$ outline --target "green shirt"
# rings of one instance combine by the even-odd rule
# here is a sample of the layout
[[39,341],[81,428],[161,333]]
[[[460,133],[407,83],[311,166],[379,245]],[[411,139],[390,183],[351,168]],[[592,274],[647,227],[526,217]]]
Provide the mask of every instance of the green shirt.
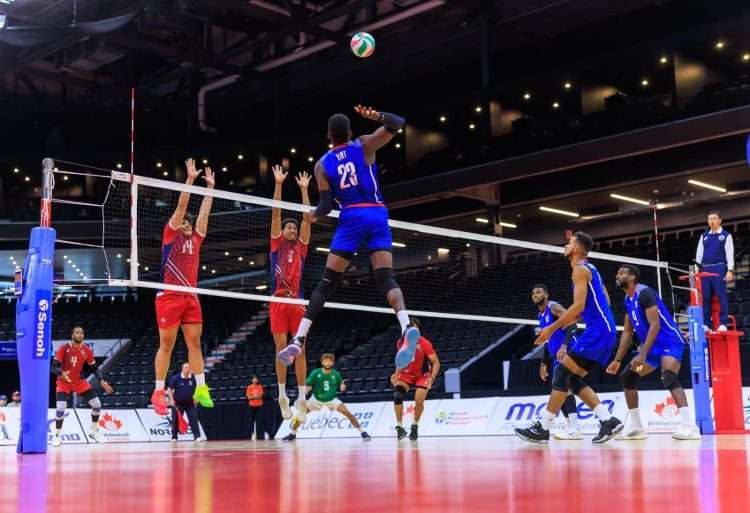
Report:
[[336,396],[343,381],[341,374],[337,370],[333,369],[327,373],[321,368],[317,368],[307,377],[306,385],[311,386],[314,397],[321,402],[328,402],[333,400]]

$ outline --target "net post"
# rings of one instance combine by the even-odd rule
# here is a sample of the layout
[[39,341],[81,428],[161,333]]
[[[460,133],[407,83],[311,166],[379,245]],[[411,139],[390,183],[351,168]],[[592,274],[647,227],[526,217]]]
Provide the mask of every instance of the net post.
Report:
[[695,266],[690,266],[690,271],[688,276],[691,292],[691,299],[688,314],[689,323],[688,340],[690,352],[691,378],[693,386],[693,395],[696,423],[703,434],[714,434],[713,418],[711,410],[710,381],[710,368],[708,346],[703,325],[704,325],[702,300],[700,294],[700,277]]
[[51,207],[52,191],[54,187],[54,176],[53,172],[54,166],[54,160],[50,158],[45,158],[42,163],[43,167],[42,174],[42,192],[40,208],[40,226],[48,229],[51,225]]
[[131,175],[131,240],[130,263],[130,281],[133,283],[137,282],[139,278],[138,273],[138,232],[137,228],[138,220],[137,212],[138,208],[138,181],[136,175]]

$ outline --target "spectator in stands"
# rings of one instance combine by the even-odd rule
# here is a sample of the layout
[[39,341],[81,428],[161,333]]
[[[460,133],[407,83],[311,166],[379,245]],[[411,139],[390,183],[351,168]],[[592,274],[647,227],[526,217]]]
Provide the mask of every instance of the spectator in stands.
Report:
[[11,402],[6,405],[8,407],[20,407],[21,405],[21,396],[20,391],[14,391],[11,396]]
[[184,362],[180,373],[176,374],[169,380],[167,393],[169,397],[170,402],[173,406],[172,411],[172,440],[177,441],[179,430],[179,418],[186,412],[187,414],[191,430],[196,441],[207,441],[201,435],[196,403],[193,397],[196,387],[196,381],[195,377],[192,373],[189,363]]
[[0,395],[0,407],[4,407],[7,405],[8,401],[8,399],[6,395]]
[[251,383],[246,390],[246,396],[249,402],[250,412],[250,437],[252,438],[255,433],[255,439],[262,440],[265,438],[264,433],[263,404],[264,388],[259,382],[257,375],[251,375]]
[[704,272],[717,273],[717,276],[702,278],[703,305],[704,309],[704,327],[707,331],[711,325],[712,297],[716,295],[720,304],[720,318],[718,331],[726,331],[728,322],[728,308],[727,283],[732,281],[734,277],[734,247],[732,235],[722,227],[722,220],[718,211],[714,210],[708,213],[708,222],[709,228],[701,237],[698,243],[695,260]]

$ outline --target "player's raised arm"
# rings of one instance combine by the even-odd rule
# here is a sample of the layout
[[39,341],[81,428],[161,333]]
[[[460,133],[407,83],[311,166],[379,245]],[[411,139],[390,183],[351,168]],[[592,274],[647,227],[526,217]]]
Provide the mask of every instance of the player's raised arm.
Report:
[[574,289],[574,297],[573,304],[552,324],[543,329],[535,341],[535,345],[539,345],[548,340],[555,331],[574,322],[584,310],[586,302],[588,284],[591,278],[591,272],[584,266],[576,266],[573,271],[572,278]]
[[[189,204],[190,192],[182,192],[179,197],[178,203],[174,213],[169,222],[169,226],[174,229],[177,229],[182,222]],[[201,170],[196,169],[195,163],[194,159],[190,158],[185,161],[187,174],[186,183],[188,185],[192,185],[200,174]]]
[[319,193],[319,203],[315,210],[310,214],[303,215],[303,220],[309,220],[310,223],[316,223],[319,219],[328,215],[333,208],[333,197],[325,170],[321,162],[317,161],[314,172]]
[[[296,177],[296,182],[300,189],[302,197],[302,201],[304,205],[310,205],[309,188],[309,184],[312,177],[308,172],[304,171]],[[301,224],[299,238],[302,243],[308,244],[310,240],[311,230],[311,224],[309,216],[303,215],[303,220]]]
[[368,135],[362,135],[359,139],[364,147],[367,164],[371,164],[375,159],[375,152],[384,146],[393,139],[398,130],[403,128],[406,122],[404,118],[395,114],[384,112],[380,112],[370,107],[366,107],[359,104],[353,109],[364,118],[379,122],[384,125]]
[[[196,232],[203,237],[206,237],[208,220],[212,205],[213,197],[209,195],[207,195],[203,198],[196,223]],[[213,189],[215,184],[215,176],[210,167],[206,167],[205,174],[203,177],[206,183],[206,187],[209,189]]]
[[[275,183],[273,199],[276,201],[282,201],[282,187],[288,173],[285,173],[280,165],[274,165],[272,169],[274,176]],[[282,231],[281,221],[281,209],[277,207],[273,207],[272,210],[271,235],[272,238],[276,238],[280,236]]]

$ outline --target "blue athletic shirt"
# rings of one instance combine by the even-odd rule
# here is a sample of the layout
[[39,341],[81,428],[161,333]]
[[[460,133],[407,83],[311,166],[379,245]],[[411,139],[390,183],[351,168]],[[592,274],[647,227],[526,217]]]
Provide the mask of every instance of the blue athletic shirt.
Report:
[[331,188],[334,199],[341,210],[353,205],[364,206],[384,206],[383,198],[380,189],[376,162],[371,165],[366,164],[364,148],[358,139],[347,144],[335,147],[327,152],[320,160]]
[[588,330],[596,327],[606,329],[609,333],[614,334],[616,329],[614,317],[607,300],[603,282],[599,273],[595,266],[589,262],[585,262],[581,264],[590,270],[592,277],[588,284],[588,290],[586,298],[586,304],[581,316]]
[[[548,350],[554,361],[557,353],[565,341],[566,335],[566,328],[564,327],[555,331],[548,341]],[[552,311],[552,306],[558,303],[549,300],[547,306],[544,311],[538,313],[539,328],[542,329],[554,323],[557,320]],[[574,337],[572,337],[571,342],[573,341]]]
[[649,328],[648,320],[645,311],[655,305],[658,307],[661,328],[654,343],[654,348],[659,345],[684,344],[683,338],[669,311],[655,290],[643,284],[637,284],[633,298],[625,294],[625,303],[626,311],[637,334],[642,344],[645,343]]

